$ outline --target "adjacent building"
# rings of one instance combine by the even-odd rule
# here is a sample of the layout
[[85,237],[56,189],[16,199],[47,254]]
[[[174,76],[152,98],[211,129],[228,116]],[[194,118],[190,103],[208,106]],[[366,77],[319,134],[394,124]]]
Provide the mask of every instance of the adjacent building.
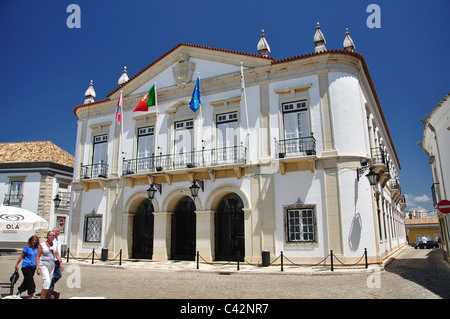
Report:
[[[429,155],[433,182],[431,186],[431,192],[433,200],[433,204],[435,208],[441,200],[449,200],[450,171],[448,163],[450,163],[450,93],[448,93],[436,106],[431,113],[427,116],[425,120],[422,146],[424,151]],[[444,214],[438,212],[439,223],[442,236],[442,247],[446,254],[447,259],[450,261],[449,252],[449,240],[450,222],[448,214]]]
[[405,219],[405,223],[406,231],[409,243],[413,243],[419,241],[421,241],[424,236],[429,240],[434,241],[438,241],[441,236],[439,224],[439,219],[436,217],[429,217],[427,218],[409,218]]
[[[96,101],[93,81],[85,93],[86,101],[72,110],[78,118],[74,175],[70,249],[73,254],[86,257],[94,250],[107,249],[111,259],[122,250],[124,258],[150,258],[156,260],[194,260],[197,251],[205,261],[225,261],[245,258],[249,262],[260,262],[262,251],[269,251],[273,259],[282,252],[294,262],[318,263],[332,251],[343,262],[358,262],[367,247],[370,262],[377,262],[406,243],[403,211],[405,206],[397,175],[401,167],[368,67],[362,55],[357,52],[347,29],[343,49],[328,51],[321,28],[317,25],[314,52],[280,60],[269,57],[271,51],[263,31],[257,47],[258,55],[183,43],[176,46],[129,79],[125,68],[117,86],[104,99]],[[156,88],[156,104],[145,111],[132,112],[154,84]],[[194,112],[189,105],[198,77],[200,85],[201,106]],[[120,97],[123,103],[120,123],[115,119]]]
[[[49,221],[49,229],[58,226],[61,230],[60,239],[63,245],[67,243],[69,232],[67,225],[69,218],[71,184],[73,176],[74,157],[49,141],[35,142],[0,143],[0,200],[2,205],[19,207],[35,213]],[[9,230],[0,232],[0,248],[15,248],[22,249],[29,238],[35,231],[25,231]],[[46,230],[37,231],[39,238],[45,238]]]

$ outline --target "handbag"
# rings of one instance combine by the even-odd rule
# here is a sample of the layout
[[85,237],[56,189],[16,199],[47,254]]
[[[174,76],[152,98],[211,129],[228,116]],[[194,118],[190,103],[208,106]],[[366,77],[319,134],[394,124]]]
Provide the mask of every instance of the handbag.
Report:
[[46,294],[45,299],[59,299],[60,293],[52,290],[47,290]]
[[10,281],[12,285],[15,285],[19,278],[19,272],[17,271],[16,270],[10,278]]

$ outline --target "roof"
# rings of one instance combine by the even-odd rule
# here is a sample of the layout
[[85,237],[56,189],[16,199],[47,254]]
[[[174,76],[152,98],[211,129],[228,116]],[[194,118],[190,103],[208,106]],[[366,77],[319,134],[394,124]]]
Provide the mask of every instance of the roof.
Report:
[[426,225],[435,224],[439,224],[439,218],[437,217],[430,217],[428,218],[421,218],[405,219],[405,225],[423,225],[428,224]]
[[6,143],[0,143],[0,164],[5,163],[16,163],[45,162],[49,162],[71,167],[74,167],[74,157],[70,154],[49,141],[40,141],[36,142],[28,142]]

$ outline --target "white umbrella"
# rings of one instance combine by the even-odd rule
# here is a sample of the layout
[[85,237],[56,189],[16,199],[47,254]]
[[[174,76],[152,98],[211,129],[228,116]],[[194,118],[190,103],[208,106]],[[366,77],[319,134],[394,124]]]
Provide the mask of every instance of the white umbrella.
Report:
[[8,206],[0,206],[0,230],[21,230],[25,231],[41,229],[48,227],[48,222],[36,214],[28,210],[16,207]]

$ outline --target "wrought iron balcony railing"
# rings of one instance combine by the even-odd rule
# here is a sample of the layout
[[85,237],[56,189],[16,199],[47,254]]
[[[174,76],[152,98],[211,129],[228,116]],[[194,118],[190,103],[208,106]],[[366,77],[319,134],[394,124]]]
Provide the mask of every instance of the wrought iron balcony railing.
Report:
[[108,168],[108,165],[102,162],[101,163],[85,165],[81,165],[81,173],[80,175],[81,179],[98,178],[96,177],[105,178],[107,177]]
[[23,194],[17,194],[11,193],[13,194],[5,194],[3,205],[8,206],[21,207],[22,202],[23,198]]
[[59,204],[59,208],[69,208],[70,206],[70,192],[68,191],[58,191],[57,196],[58,194],[59,199],[61,200]]
[[148,173],[150,172],[167,171],[181,169],[203,167],[211,167],[246,163],[246,148],[243,146],[236,146],[223,148],[195,150],[186,153],[163,155],[154,155],[149,157],[134,159],[123,160],[123,175]]
[[275,141],[277,152],[277,157],[280,158],[296,157],[308,155],[316,155],[316,142],[314,136],[309,136],[307,137],[302,137],[290,139]]
[[371,156],[373,164],[384,164],[385,167],[387,172],[390,172],[390,163],[388,160],[384,151],[381,147],[374,147],[376,148],[371,148]]

